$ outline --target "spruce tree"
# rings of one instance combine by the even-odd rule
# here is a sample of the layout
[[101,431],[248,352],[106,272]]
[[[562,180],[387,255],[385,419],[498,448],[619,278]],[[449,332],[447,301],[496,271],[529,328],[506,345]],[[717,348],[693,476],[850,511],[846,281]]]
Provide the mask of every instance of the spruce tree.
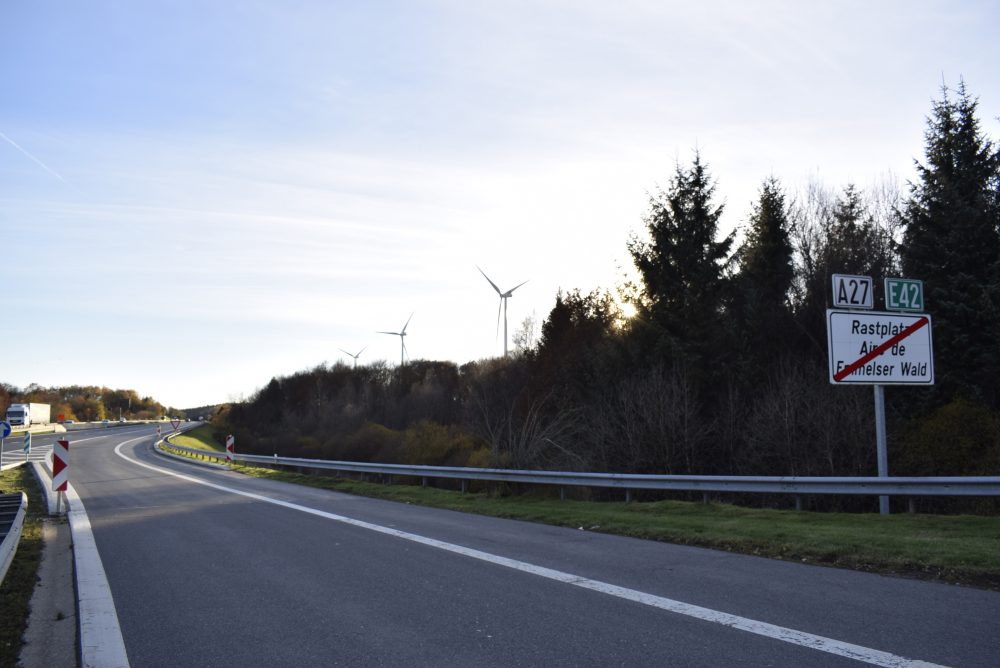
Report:
[[1000,405],[997,378],[1000,373],[1000,152],[981,130],[976,116],[978,101],[970,97],[962,81],[953,97],[945,86],[940,100],[934,102],[925,137],[926,163],[917,163],[918,182],[911,184],[911,195],[906,212],[903,255],[905,276],[923,280],[926,309],[932,314],[936,380],[944,399],[956,391],[995,406]]
[[790,226],[784,193],[777,179],[772,177],[763,182],[751,214],[745,240],[737,253],[738,267],[732,298],[731,314],[741,353],[741,364],[748,381],[753,381],[778,356],[784,347],[780,342],[787,341],[791,322],[788,299],[794,276],[793,249],[790,237]]
[[718,224],[724,206],[714,204],[715,184],[697,152],[691,167],[685,170],[679,163],[668,187],[651,197],[650,210],[645,219],[650,241],[631,238],[628,248],[643,283],[643,298],[640,309],[641,320],[651,326],[654,348],[676,361],[703,367],[708,357],[720,351],[721,316],[725,285],[724,268],[733,241],[732,234],[718,241]]

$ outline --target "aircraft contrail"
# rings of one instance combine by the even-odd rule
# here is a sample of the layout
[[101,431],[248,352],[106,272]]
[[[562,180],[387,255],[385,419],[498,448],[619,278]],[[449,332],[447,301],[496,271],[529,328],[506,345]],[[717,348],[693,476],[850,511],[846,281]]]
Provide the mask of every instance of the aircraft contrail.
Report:
[[40,160],[19,145],[3,133],[0,131],[0,138],[4,139],[24,155],[30,159],[50,174],[58,179],[65,184],[68,182],[59,174],[50,168]]

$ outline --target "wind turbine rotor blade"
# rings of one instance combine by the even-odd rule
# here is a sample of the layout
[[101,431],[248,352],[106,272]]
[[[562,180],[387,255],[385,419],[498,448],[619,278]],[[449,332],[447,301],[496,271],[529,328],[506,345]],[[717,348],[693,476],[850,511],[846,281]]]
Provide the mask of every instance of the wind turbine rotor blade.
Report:
[[503,295],[501,291],[498,287],[485,273],[481,268],[480,269],[477,264],[477,268],[499,295]]
[[407,326],[412,319],[414,313],[411,312],[411,315],[406,322],[400,333],[401,334],[405,334]]
[[366,346],[360,350],[354,357],[355,357],[355,359],[362,353],[366,350],[368,346]]
[[337,349],[352,357],[354,357],[354,355],[343,349],[339,348]]
[[520,284],[512,288],[507,292],[505,296],[510,297],[513,292],[514,291],[528,282],[529,281],[525,281]]
[[392,335],[401,336],[401,333],[399,332],[378,331],[377,331],[376,333],[379,333]]

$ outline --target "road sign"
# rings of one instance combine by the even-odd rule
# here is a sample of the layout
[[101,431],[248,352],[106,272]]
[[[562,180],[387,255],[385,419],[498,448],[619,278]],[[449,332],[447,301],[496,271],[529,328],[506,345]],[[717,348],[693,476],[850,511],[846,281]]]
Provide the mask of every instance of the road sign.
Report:
[[24,436],[24,445],[23,449],[26,457],[30,455],[31,449],[31,432],[26,432]]
[[171,422],[174,432],[178,429],[180,423],[180,419],[172,419]]
[[65,492],[68,486],[69,446],[68,440],[58,440],[53,447],[52,487],[53,491],[60,492]]
[[933,356],[930,316],[923,314],[906,314],[882,312],[851,312],[830,309],[826,312],[829,350],[829,379],[832,384],[901,385],[934,385]]
[[923,284],[921,280],[894,278],[884,278],[886,308],[890,310],[915,311],[924,311]]
[[871,277],[839,274],[832,274],[833,296],[833,306],[836,308],[873,309],[873,282]]
[[231,464],[233,460],[233,456],[235,453],[234,442],[234,438],[231,434],[226,437],[226,458],[227,464]]
[[11,433],[12,429],[10,423],[6,421],[2,421],[0,424],[0,438],[7,438]]

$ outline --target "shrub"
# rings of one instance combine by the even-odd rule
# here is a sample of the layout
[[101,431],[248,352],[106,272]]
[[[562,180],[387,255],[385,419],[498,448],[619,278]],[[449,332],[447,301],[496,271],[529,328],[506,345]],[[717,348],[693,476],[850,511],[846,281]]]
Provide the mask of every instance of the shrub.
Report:
[[962,398],[958,398],[915,421],[905,431],[900,444],[900,463],[909,475],[947,476],[952,475],[1000,475],[1000,416],[985,407]]

